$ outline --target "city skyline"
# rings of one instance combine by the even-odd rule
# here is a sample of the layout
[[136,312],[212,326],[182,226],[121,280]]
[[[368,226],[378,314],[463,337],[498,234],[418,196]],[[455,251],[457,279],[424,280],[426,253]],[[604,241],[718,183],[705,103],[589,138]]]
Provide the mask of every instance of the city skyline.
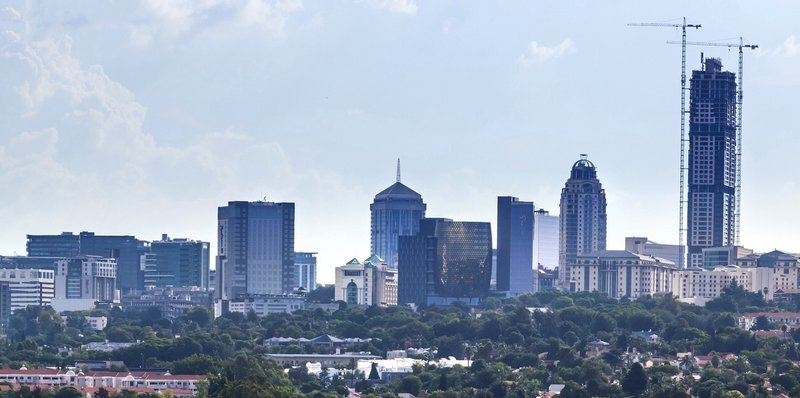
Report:
[[[129,3],[112,12],[83,4],[40,4],[12,0],[0,16],[8,27],[0,62],[7,74],[0,84],[0,102],[7,125],[0,137],[1,181],[12,193],[0,209],[5,226],[0,235],[0,255],[25,254],[25,235],[85,231],[147,239],[164,233],[207,241],[216,253],[215,208],[233,200],[291,202],[297,204],[296,249],[319,252],[319,282],[332,282],[334,267],[369,248],[369,204],[374,194],[394,180],[394,158],[403,158],[405,180],[426,199],[428,217],[494,222],[496,196],[508,194],[532,200],[545,209],[555,210],[564,170],[579,153],[587,153],[600,167],[608,197],[608,248],[623,248],[625,236],[645,236],[665,244],[677,244],[678,49],[663,42],[677,38],[676,30],[632,30],[625,23],[659,21],[684,16],[703,24],[689,39],[706,40],[743,35],[763,46],[746,59],[741,245],[761,251],[798,251],[793,199],[800,191],[800,180],[789,174],[792,149],[800,147],[790,121],[800,81],[794,72],[800,64],[795,16],[800,5],[788,5],[767,24],[751,19],[762,6],[742,2],[730,7],[682,2],[661,6],[625,3],[625,12],[612,15],[601,5],[585,5],[587,13],[572,15],[569,4],[462,5],[403,2],[408,8],[381,7],[381,2],[345,2],[346,16],[324,3],[296,2],[294,6],[250,14],[243,7],[212,2],[169,9],[156,7],[157,2]],[[698,69],[700,51],[735,66],[735,51],[690,48],[687,69]],[[341,55],[331,54],[329,47],[347,39]],[[775,156],[776,147],[790,151],[788,156]],[[209,53],[220,55],[197,68]],[[357,153],[363,157],[351,162],[347,157]]]

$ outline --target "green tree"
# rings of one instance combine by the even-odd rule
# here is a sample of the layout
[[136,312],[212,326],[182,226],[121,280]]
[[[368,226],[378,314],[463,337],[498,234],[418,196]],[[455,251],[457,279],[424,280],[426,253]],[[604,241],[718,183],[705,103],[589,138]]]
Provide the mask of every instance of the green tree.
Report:
[[422,388],[422,382],[420,378],[413,375],[405,377],[401,380],[397,389],[397,392],[404,393],[408,393],[414,395],[419,395]]
[[648,379],[643,367],[638,363],[634,363],[630,370],[626,374],[621,383],[623,391],[631,395],[638,396],[642,394],[647,389]]

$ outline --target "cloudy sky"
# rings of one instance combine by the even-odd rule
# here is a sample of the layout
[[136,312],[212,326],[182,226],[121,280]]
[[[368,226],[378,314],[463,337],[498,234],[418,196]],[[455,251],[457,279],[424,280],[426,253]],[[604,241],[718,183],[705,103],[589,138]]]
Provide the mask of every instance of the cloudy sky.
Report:
[[[514,195],[557,213],[559,195],[572,163],[584,152],[595,162],[608,196],[609,248],[623,248],[624,236],[641,235],[665,243],[677,243],[679,112],[679,47],[664,42],[681,38],[675,29],[626,27],[627,22],[666,21],[685,16],[704,27],[690,33],[690,40],[727,40],[741,35],[762,48],[746,54],[742,244],[760,250],[800,251],[797,204],[800,188],[796,165],[800,144],[797,115],[800,105],[800,2],[669,1],[658,7],[650,2],[576,2],[572,1],[258,0],[30,1],[6,0],[0,8],[0,254],[25,254],[25,235],[87,230],[105,234],[132,234],[151,241],[162,233],[211,241],[215,249],[216,207],[232,200],[296,201],[296,250],[319,251],[321,282],[331,281],[334,266],[369,254],[369,205],[374,195],[394,181],[395,158],[402,158],[404,182],[424,196],[430,216],[495,222],[496,195]],[[703,47],[706,56],[720,56],[727,68],[736,69],[736,51]],[[701,48],[689,48],[688,66],[698,68]]]

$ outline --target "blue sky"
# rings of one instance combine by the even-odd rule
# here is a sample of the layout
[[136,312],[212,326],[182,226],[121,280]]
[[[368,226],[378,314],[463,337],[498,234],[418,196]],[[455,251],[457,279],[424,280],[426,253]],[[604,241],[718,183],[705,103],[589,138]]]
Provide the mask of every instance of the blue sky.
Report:
[[[800,98],[800,50],[797,2],[654,2],[335,0],[177,0],[44,2],[11,0],[0,6],[0,178],[4,193],[0,206],[0,254],[25,253],[25,234],[88,230],[106,234],[133,234],[142,239],[155,240],[162,233],[211,241],[216,250],[216,207],[232,200],[292,201],[297,203],[296,250],[319,251],[321,281],[332,281],[332,267],[369,254],[369,205],[374,195],[394,181],[395,158],[402,158],[404,182],[424,196],[430,216],[495,222],[496,195],[514,195],[557,213],[559,195],[572,163],[584,152],[596,164],[608,197],[609,248],[623,248],[625,236],[641,235],[666,244],[677,242],[679,98],[679,47],[664,42],[681,38],[675,29],[627,27],[628,22],[666,21],[685,16],[704,27],[690,33],[690,40],[731,39],[740,35],[762,47],[745,55],[745,75],[742,244],[760,250],[800,251],[796,204],[800,189],[794,167],[800,147],[796,115]],[[721,57],[726,68],[736,69],[736,52],[719,48],[689,48],[688,68],[699,67],[700,52]]]

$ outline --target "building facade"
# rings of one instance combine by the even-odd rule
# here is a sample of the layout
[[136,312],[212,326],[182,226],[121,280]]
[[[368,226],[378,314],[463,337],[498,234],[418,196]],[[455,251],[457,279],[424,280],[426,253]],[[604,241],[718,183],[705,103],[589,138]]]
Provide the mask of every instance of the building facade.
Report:
[[603,250],[587,255],[579,255],[574,263],[569,266],[571,279],[570,287],[572,292],[589,291],[599,291],[605,293],[614,298],[621,298],[625,297],[633,299],[644,296],[671,292],[675,267],[674,263],[659,258],[637,254],[628,251],[616,250]]
[[119,278],[118,288],[123,292],[140,291],[144,289],[144,272],[140,267],[140,255],[150,250],[146,242],[138,240],[133,236],[122,235],[118,236],[108,235],[97,235],[92,232],[82,232],[77,235],[70,232],[65,232],[59,235],[27,235],[27,249],[29,257],[48,257],[67,258],[79,256],[98,256],[108,258],[113,258],[117,260],[117,271]]
[[295,289],[302,288],[306,293],[316,289],[317,283],[316,279],[317,271],[317,263],[316,252],[296,252],[294,260],[294,281],[293,286]]
[[427,218],[420,221],[420,230],[416,235],[401,237],[399,242],[398,303],[403,304],[428,305],[433,304],[446,304],[459,301],[469,304],[477,304],[481,298],[488,295],[491,275],[492,253],[492,237],[490,224],[485,222],[463,222],[440,218]]
[[55,275],[55,293],[52,305],[57,310],[77,310],[94,308],[94,302],[111,303],[117,301],[117,291],[116,287],[117,275],[117,264],[115,259],[95,256],[79,256],[65,259],[57,261]]
[[753,250],[745,248],[741,246],[727,246],[723,247],[702,248],[702,268],[715,268],[717,267],[732,265],[736,264],[736,260],[753,254]]
[[798,277],[800,277],[800,272],[798,272],[798,257],[794,255],[776,250],[771,252],[762,254],[753,254],[737,259],[736,265],[743,267],[769,268],[773,270],[773,274],[772,282],[769,287],[772,292],[784,291],[798,289]]
[[390,306],[397,305],[398,284],[397,269],[389,267],[387,263],[377,255],[373,255],[361,263],[355,257],[346,264],[336,268],[335,281],[335,300],[345,302],[349,305],[367,305]]
[[158,277],[153,279],[154,286],[196,286],[202,289],[207,289],[209,285],[209,270],[210,246],[208,242],[197,241],[184,238],[170,238],[167,234],[163,234],[161,240],[150,242],[150,252],[155,255],[155,272]]
[[730,287],[734,282],[745,290],[763,294],[766,300],[771,301],[773,297],[774,289],[772,285],[774,281],[774,269],[766,267],[742,267],[732,265],[728,266],[718,266],[714,268],[693,268],[676,271],[673,278],[673,294],[681,300],[704,305],[704,301],[718,297],[722,294],[723,290]]
[[12,312],[21,309],[25,309],[28,305],[39,306],[43,306],[50,305],[54,297],[55,273],[53,269],[10,269],[4,268],[0,270],[0,283],[7,281],[10,299],[10,308]]
[[568,288],[572,279],[569,266],[576,263],[577,257],[606,249],[606,199],[604,190],[598,178],[595,165],[587,159],[586,154],[581,154],[581,158],[573,164],[570,175],[562,191],[560,203],[559,276],[560,283],[562,288]]
[[0,327],[4,332],[8,328],[11,315],[11,294],[10,283],[7,281],[0,281]]
[[679,264],[681,259],[685,254],[685,250],[683,246],[678,245],[662,244],[651,241],[646,237],[625,237],[625,250],[638,254],[666,259],[675,264]]
[[396,183],[387,188],[376,195],[373,202],[370,206],[371,216],[371,252],[386,261],[389,267],[397,268],[398,258],[398,240],[400,236],[408,236],[415,235],[419,229],[419,221],[425,217],[426,206],[420,194],[403,184],[400,178],[400,165],[398,160]]
[[535,284],[534,279],[538,276],[538,272],[534,275],[534,202],[524,202],[515,197],[505,196],[497,198],[497,257],[496,290],[502,292],[513,295],[533,292]]
[[736,85],[734,73],[723,71],[721,61],[715,58],[706,58],[703,70],[693,71],[690,83],[690,110],[689,141],[687,237],[689,266],[694,267],[702,266],[702,248],[730,246],[735,244],[735,191],[737,167],[736,156],[737,139],[736,134]]
[[559,234],[560,224],[558,215],[552,215],[547,211],[543,209],[537,209],[534,213],[534,263],[548,269],[556,269],[559,264]]
[[259,316],[265,316],[278,313],[291,313],[295,311],[306,309],[304,295],[286,294],[279,295],[263,294],[257,294],[255,295],[242,295],[237,298],[225,302],[226,308],[222,310],[222,313],[240,313],[246,315],[253,313]]
[[218,299],[234,299],[240,295],[279,294],[293,291],[294,275],[294,221],[295,207],[293,203],[251,202],[237,201],[218,208],[218,245],[217,268]]

